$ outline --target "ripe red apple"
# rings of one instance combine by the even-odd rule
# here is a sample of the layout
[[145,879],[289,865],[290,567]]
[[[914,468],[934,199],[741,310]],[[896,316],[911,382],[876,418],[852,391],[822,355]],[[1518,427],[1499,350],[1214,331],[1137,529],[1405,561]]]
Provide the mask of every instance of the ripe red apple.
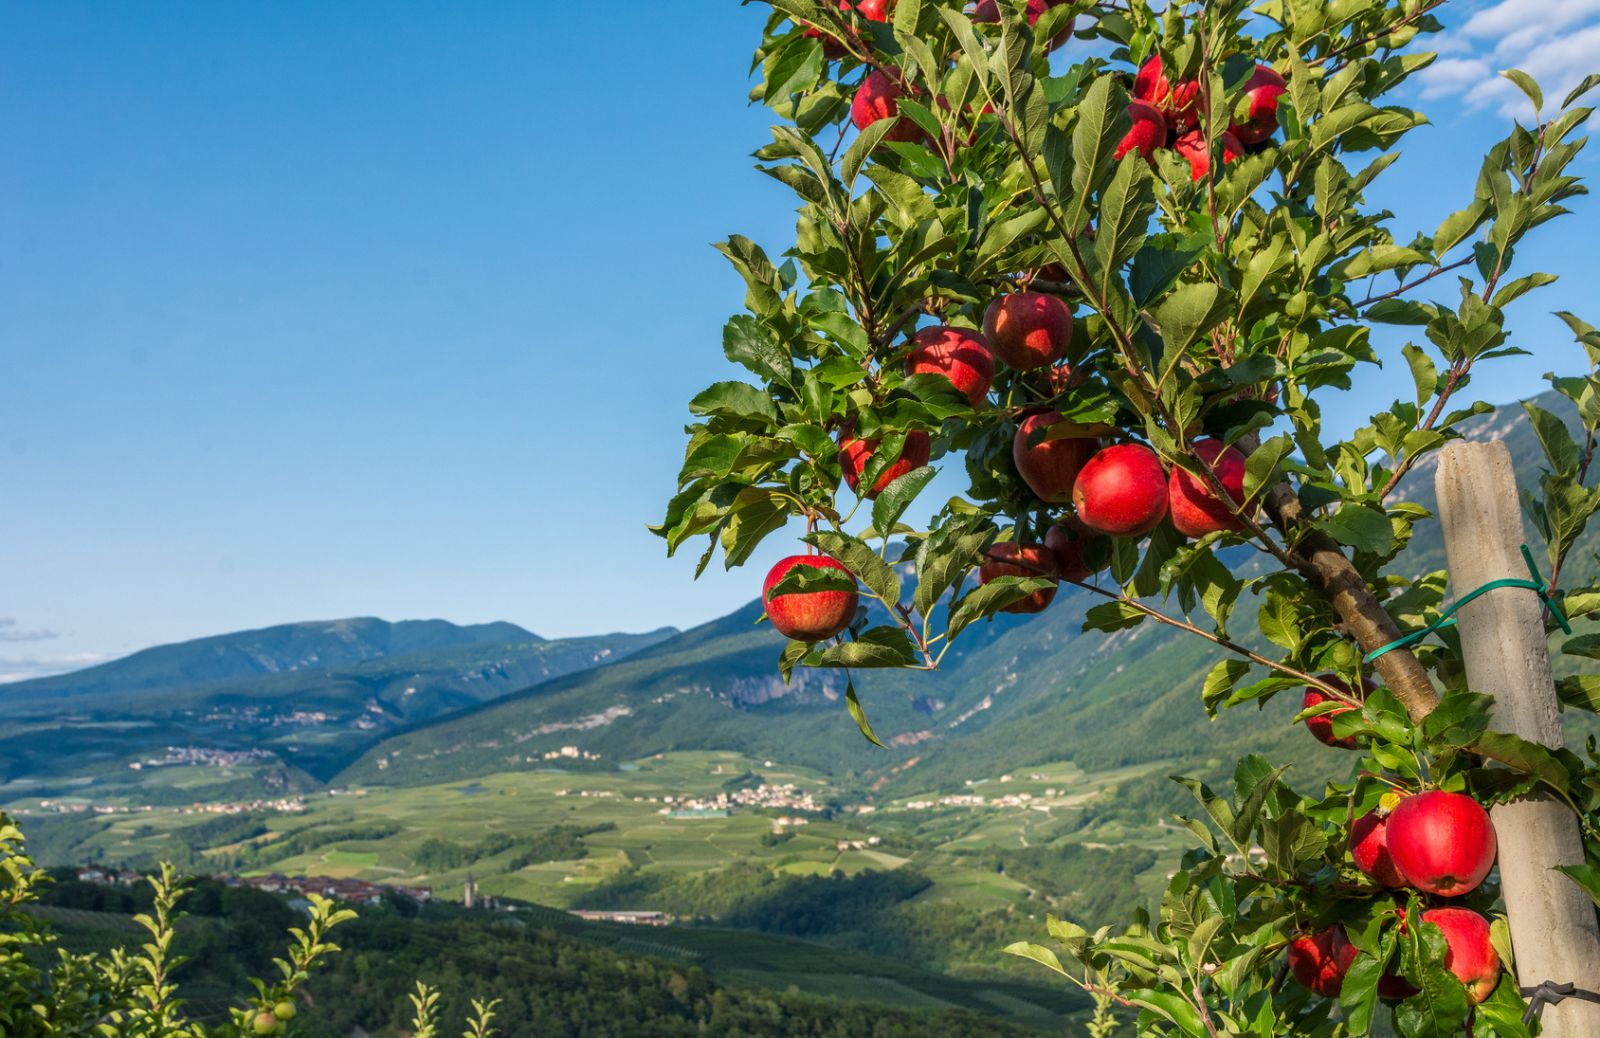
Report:
[[1099,449],[1099,441],[1091,438],[1040,439],[1050,427],[1065,420],[1059,411],[1049,410],[1032,413],[1019,424],[1013,439],[1013,460],[1018,473],[1040,500],[1051,504],[1066,504],[1072,500],[1073,486],[1084,465]]
[[1284,78],[1270,66],[1257,65],[1254,72],[1243,88],[1248,102],[1248,114],[1244,121],[1231,126],[1230,130],[1240,142],[1246,145],[1260,144],[1270,138],[1278,129],[1277,112],[1279,97],[1286,92],[1287,87]]
[[[1211,157],[1202,133],[1198,129],[1189,132],[1178,138],[1174,144],[1174,150],[1190,163],[1192,181],[1202,180],[1209,175]],[[1234,134],[1225,131],[1221,136],[1221,141],[1224,165],[1236,160],[1244,155],[1243,145]]]
[[[1173,468],[1169,483],[1169,503],[1174,526],[1186,536],[1197,537],[1213,532],[1240,529],[1243,525],[1231,509],[1211,492],[1209,486],[1198,477],[1178,468]],[[1192,444],[1193,455],[1211,467],[1234,502],[1242,502],[1245,458],[1241,452],[1214,439],[1203,439]]]
[[[896,479],[928,463],[931,451],[931,441],[928,433],[919,429],[907,433],[900,457],[882,473],[872,488],[864,496],[869,499],[874,498]],[[872,458],[879,444],[879,439],[855,439],[842,432],[839,446],[841,471],[852,492],[859,492],[859,480]]]
[[[987,551],[988,559],[979,566],[979,583],[984,584],[1003,576],[1030,577],[1054,577],[1056,572],[1056,560],[1053,553],[1042,544],[1006,542],[992,545]],[[1012,613],[1029,614],[1042,612],[1050,605],[1057,592],[1057,586],[1052,585],[1005,607],[1003,611]],[[1013,564],[1003,560],[1016,560]]]
[[1173,86],[1165,74],[1161,56],[1157,54],[1151,56],[1140,68],[1135,78],[1132,94],[1133,99],[1148,103],[1161,112],[1171,127],[1179,134],[1194,128],[1198,120],[1200,95],[1200,86],[1197,80],[1183,80]]
[[1468,995],[1474,1003],[1480,1003],[1489,997],[1498,983],[1501,970],[1501,961],[1491,942],[1489,921],[1473,910],[1451,907],[1426,909],[1421,916],[1423,921],[1436,925],[1442,930],[1448,946],[1443,964],[1467,987]]
[[859,131],[882,119],[897,119],[896,124],[884,139],[888,141],[915,141],[923,138],[923,131],[912,119],[898,116],[898,100],[903,91],[899,83],[880,70],[873,70],[866,75],[857,88],[851,103],[851,120]]
[[[1323,714],[1307,718],[1304,725],[1317,740],[1330,747],[1352,749],[1356,747],[1357,741],[1354,736],[1338,737],[1334,735],[1331,717],[1356,708],[1348,705]],[[1306,710],[1335,698],[1313,687],[1308,687],[1303,697],[1301,710]],[[1347,685],[1332,674],[1318,675],[1322,681],[1348,694],[1350,690]],[[1367,695],[1378,686],[1369,679],[1364,679],[1362,695],[1358,697],[1364,701]]]
[[1288,963],[1292,974],[1299,983],[1316,994],[1325,998],[1338,998],[1345,975],[1359,952],[1349,941],[1342,925],[1336,924],[1316,934],[1298,936],[1290,944],[1288,950]]
[[905,360],[905,372],[908,376],[923,373],[935,373],[945,375],[975,408],[980,406],[988,392],[994,375],[994,359],[989,345],[981,335],[973,330],[945,325],[921,329],[913,338],[913,348]]
[[838,634],[849,625],[857,609],[859,595],[854,591],[840,591],[830,590],[770,595],[771,590],[796,566],[805,566],[817,569],[834,569],[849,574],[848,568],[830,557],[821,555],[797,555],[784,558],[771,568],[763,583],[762,596],[768,618],[775,629],[789,638],[810,642],[820,641]]
[[1076,525],[1074,519],[1070,517],[1048,529],[1044,543],[1056,557],[1058,572],[1063,579],[1082,581],[1103,568],[1109,559],[1109,552],[1104,538]]
[[1158,455],[1141,444],[1118,444],[1101,450],[1086,463],[1075,481],[1073,500],[1079,519],[1093,531],[1114,536],[1142,536],[1155,528],[1166,514],[1168,506],[1167,480]]
[[992,301],[985,311],[984,334],[995,355],[1015,370],[1023,371],[1047,366],[1065,355],[1070,346],[1073,332],[1073,317],[1069,305],[1057,296],[1031,291],[1009,293]]
[[1403,798],[1391,814],[1387,826],[1387,843],[1393,862],[1410,887],[1447,897],[1461,896],[1479,887],[1493,865],[1497,848],[1496,834],[1488,813],[1475,800],[1461,793],[1432,790]]
[[1131,150],[1138,150],[1147,161],[1152,158],[1156,149],[1165,143],[1167,135],[1167,125],[1159,110],[1147,103],[1138,100],[1129,102],[1128,111],[1133,125],[1119,143],[1113,155],[1114,159],[1120,160]]
[[1384,887],[1395,889],[1405,886],[1405,881],[1395,866],[1388,851],[1386,835],[1387,819],[1376,810],[1367,813],[1354,821],[1350,828],[1349,849],[1357,867],[1360,871]]
[[868,20],[880,23],[887,23],[892,19],[891,0],[859,0],[856,8],[859,13]]

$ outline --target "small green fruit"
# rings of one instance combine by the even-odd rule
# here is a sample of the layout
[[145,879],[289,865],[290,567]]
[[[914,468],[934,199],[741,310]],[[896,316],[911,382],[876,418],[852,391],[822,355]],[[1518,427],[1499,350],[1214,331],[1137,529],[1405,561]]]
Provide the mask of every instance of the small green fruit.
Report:
[[276,1016],[271,1012],[261,1012],[254,1017],[252,1027],[255,1034],[263,1038],[277,1034],[280,1026]]
[[279,1021],[288,1021],[294,1019],[297,1013],[297,1008],[294,1002],[287,1000],[277,1002],[272,1011]]

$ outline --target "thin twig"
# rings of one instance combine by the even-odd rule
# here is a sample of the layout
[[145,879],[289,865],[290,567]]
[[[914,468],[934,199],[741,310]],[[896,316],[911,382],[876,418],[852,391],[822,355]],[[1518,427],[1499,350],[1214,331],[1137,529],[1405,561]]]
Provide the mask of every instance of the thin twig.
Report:
[[1270,669],[1299,680],[1331,697],[1357,707],[1363,705],[1352,694],[1318,678],[1258,654],[1231,640],[1213,634],[1193,624],[1161,612],[1124,593],[1112,591],[1089,582],[1067,578],[1061,579],[1109,600],[1120,602],[1158,622],[1190,633]]

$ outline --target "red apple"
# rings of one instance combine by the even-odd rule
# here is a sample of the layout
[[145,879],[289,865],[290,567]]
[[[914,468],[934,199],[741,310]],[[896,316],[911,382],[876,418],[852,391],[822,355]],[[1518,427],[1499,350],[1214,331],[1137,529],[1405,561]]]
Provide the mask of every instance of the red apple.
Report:
[[1156,108],[1142,101],[1130,101],[1128,112],[1133,124],[1119,143],[1113,155],[1114,159],[1121,160],[1130,150],[1137,150],[1147,160],[1152,158],[1156,149],[1165,143],[1167,135],[1167,126],[1163,116]]
[[1423,921],[1437,926],[1442,930],[1448,946],[1443,964],[1467,987],[1468,995],[1474,1003],[1480,1003],[1489,997],[1498,983],[1501,970],[1501,961],[1491,942],[1489,921],[1473,910],[1451,907],[1426,909],[1421,916]]
[[1277,111],[1279,97],[1286,92],[1287,87],[1284,78],[1270,66],[1258,65],[1243,89],[1248,102],[1248,113],[1244,121],[1231,126],[1230,130],[1240,142],[1246,145],[1260,144],[1270,138],[1278,130]]
[[[1190,163],[1192,181],[1202,180],[1209,175],[1211,157],[1202,133],[1197,129],[1178,138],[1174,144],[1174,150]],[[1225,131],[1221,136],[1221,141],[1224,166],[1244,155],[1243,145],[1232,133]]]
[[1079,519],[1093,531],[1114,536],[1142,536],[1155,528],[1166,514],[1168,506],[1167,480],[1158,455],[1141,444],[1119,444],[1101,450],[1086,463],[1075,481],[1073,500]]
[[868,20],[880,23],[887,23],[892,19],[891,0],[860,0],[856,8],[859,13]]
[[1406,885],[1388,851],[1386,835],[1387,819],[1377,811],[1371,811],[1357,819],[1351,825],[1349,843],[1349,849],[1357,867],[1361,872],[1383,886],[1394,890]]
[[851,103],[851,120],[859,131],[883,119],[897,119],[895,126],[884,139],[888,141],[915,141],[923,138],[923,131],[912,119],[898,116],[898,100],[903,91],[899,83],[880,70],[873,70],[866,75],[857,88]]
[[1072,342],[1073,318],[1069,305],[1057,296],[1031,291],[1011,293],[997,298],[986,308],[983,331],[996,356],[1015,370],[1031,370],[1049,365],[1065,355]]
[[1058,571],[1063,579],[1083,581],[1104,567],[1110,557],[1104,538],[1086,529],[1078,528],[1070,517],[1048,529],[1044,543],[1056,557]]
[[1157,54],[1151,56],[1140,68],[1135,78],[1132,94],[1133,99],[1145,102],[1157,108],[1176,132],[1182,133],[1194,127],[1198,120],[1200,95],[1200,86],[1197,80],[1182,80],[1174,87],[1165,74],[1161,56]]
[[829,590],[771,595],[771,590],[796,566],[838,570],[848,574],[849,570],[835,559],[820,555],[797,555],[784,558],[771,568],[763,583],[762,596],[768,618],[775,629],[789,638],[810,642],[819,641],[836,635],[847,627],[853,618],[859,602],[856,591]]
[[[1356,708],[1348,705],[1323,714],[1307,718],[1304,725],[1317,740],[1330,747],[1352,749],[1358,745],[1355,736],[1338,737],[1334,735],[1331,717],[1347,712]],[[1301,710],[1306,710],[1335,698],[1313,687],[1308,687],[1303,697]],[[1333,674],[1323,674],[1318,677],[1326,683],[1348,694],[1351,690]],[[1364,702],[1367,695],[1378,686],[1369,679],[1363,681],[1363,691],[1360,697]]]
[[[988,559],[979,566],[979,583],[984,584],[1003,576],[1030,577],[1055,577],[1057,560],[1048,548],[1039,544],[1006,542],[992,545],[987,551]],[[1042,612],[1049,606],[1056,594],[1058,588],[1054,585],[1036,592],[1004,608],[1005,612],[1029,614]],[[1017,560],[1013,564],[1003,560]]]
[[1461,793],[1432,790],[1403,798],[1389,817],[1386,838],[1392,860],[1409,885],[1422,891],[1448,897],[1461,896],[1479,887],[1493,865],[1497,848],[1496,835],[1488,813],[1475,800]]
[[1345,975],[1358,953],[1356,949],[1349,941],[1342,925],[1336,924],[1314,935],[1300,935],[1291,942],[1288,949],[1288,963],[1292,974],[1299,983],[1323,998],[1338,998]]
[[[930,437],[926,431],[914,430],[907,433],[900,457],[881,474],[872,488],[864,496],[869,499],[874,498],[896,479],[928,463],[931,451]],[[859,492],[859,480],[872,458],[879,444],[879,439],[858,439],[842,434],[840,445],[840,465],[845,480],[853,492]]]
[[981,335],[973,330],[945,325],[924,328],[913,337],[913,347],[905,360],[905,373],[909,376],[921,373],[943,374],[976,407],[980,406],[988,392],[994,375],[994,359],[989,345]]
[[1018,473],[1040,500],[1052,504],[1066,504],[1072,500],[1073,486],[1082,467],[1099,449],[1099,440],[1085,438],[1041,439],[1050,427],[1065,420],[1059,411],[1049,410],[1032,413],[1019,424],[1013,439],[1013,460]]
[[[1169,483],[1169,502],[1174,525],[1184,536],[1199,537],[1213,532],[1241,529],[1243,524],[1229,507],[1214,495],[1208,485],[1198,477],[1178,468],[1173,468]],[[1240,451],[1211,438],[1194,442],[1192,446],[1194,457],[1211,466],[1224,488],[1237,504],[1244,502],[1243,483],[1245,471],[1245,457]]]

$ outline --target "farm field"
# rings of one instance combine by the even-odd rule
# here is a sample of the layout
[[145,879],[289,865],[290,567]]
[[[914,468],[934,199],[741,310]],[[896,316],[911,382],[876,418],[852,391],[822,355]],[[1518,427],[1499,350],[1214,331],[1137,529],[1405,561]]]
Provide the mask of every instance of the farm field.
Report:
[[[700,875],[738,864],[753,864],[794,877],[893,871],[912,863],[933,882],[916,900],[953,902],[976,911],[1032,907],[1033,888],[989,865],[983,853],[1077,843],[1089,847],[1135,845],[1156,850],[1182,843],[1187,835],[1162,827],[1124,827],[1114,822],[1085,825],[1085,811],[1126,781],[1161,771],[1154,765],[1090,774],[1065,761],[971,781],[961,793],[920,794],[871,805],[816,771],[725,751],[658,754],[605,771],[528,770],[485,775],[473,781],[411,787],[337,789],[304,795],[304,810],[227,816],[195,815],[192,808],[153,808],[132,813],[77,816],[82,831],[72,861],[150,862],[186,845],[197,854],[192,866],[200,871],[318,875],[430,887],[440,899],[460,900],[469,871],[480,893],[563,908],[576,905],[586,892],[630,869],[644,875]],[[765,787],[807,796],[816,810],[735,806],[730,810],[676,810],[686,799],[703,803],[734,790]],[[576,854],[529,861],[522,841],[560,828],[583,834]],[[487,853],[473,860],[430,865],[430,840],[469,850],[488,840]],[[1153,897],[1165,877],[1139,876],[1141,892]],[[21,797],[6,807],[36,814],[38,800]],[[805,823],[780,826],[779,818]]]

